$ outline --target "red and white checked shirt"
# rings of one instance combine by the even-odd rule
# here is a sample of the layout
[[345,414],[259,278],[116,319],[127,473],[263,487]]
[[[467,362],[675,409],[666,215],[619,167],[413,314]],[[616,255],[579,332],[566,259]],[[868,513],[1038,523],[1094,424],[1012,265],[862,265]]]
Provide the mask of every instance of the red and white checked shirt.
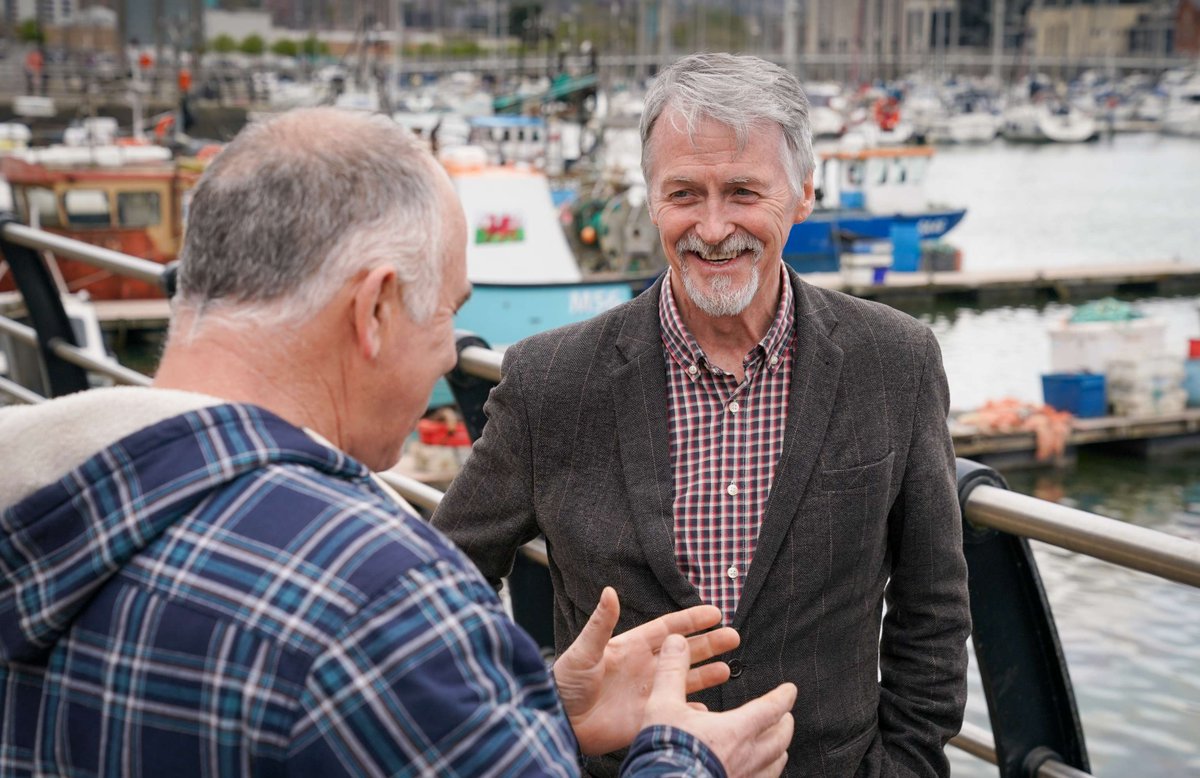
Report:
[[754,552],[760,526],[783,443],[794,348],[794,302],[790,281],[784,273],[780,306],[766,335],[743,359],[745,378],[739,385],[734,376],[709,363],[699,345],[683,323],[671,291],[672,273],[668,273],[663,285],[659,308],[667,370],[670,453],[674,482],[674,530],[677,565],[698,590],[703,601],[721,608],[726,625],[731,623]]

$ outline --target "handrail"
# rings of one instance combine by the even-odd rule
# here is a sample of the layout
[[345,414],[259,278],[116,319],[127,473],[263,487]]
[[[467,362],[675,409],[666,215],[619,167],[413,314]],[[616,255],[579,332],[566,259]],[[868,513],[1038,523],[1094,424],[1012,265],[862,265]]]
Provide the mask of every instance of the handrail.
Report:
[[48,345],[51,351],[57,356],[65,361],[106,376],[121,384],[137,386],[149,386],[152,382],[151,378],[143,374],[125,367],[110,359],[99,359],[79,348],[56,338],[51,340]]
[[4,377],[0,377],[0,392],[5,394],[21,403],[28,404],[37,404],[45,401],[45,398],[29,390],[23,386]]
[[497,350],[476,346],[468,346],[460,350],[458,368],[472,376],[495,382],[499,382],[501,378],[501,369],[502,355]]
[[[384,471],[377,474],[387,485],[394,489],[405,499],[416,506],[432,511],[436,509],[444,495],[441,491],[395,471]],[[544,539],[540,537],[530,541],[520,548],[521,553],[527,558],[543,566],[549,567],[548,553]]]
[[972,524],[1030,538],[1200,589],[1200,543],[1066,506],[992,486],[980,485],[972,491],[965,504],[965,517]]
[[131,256],[115,251],[20,224],[9,222],[3,228],[3,236],[13,243],[37,250],[47,250],[59,256],[92,264],[104,269],[154,284],[158,283],[164,271],[164,266],[152,261]]
[[38,339],[35,329],[3,316],[0,316],[0,330],[23,343],[34,347],[38,347]]

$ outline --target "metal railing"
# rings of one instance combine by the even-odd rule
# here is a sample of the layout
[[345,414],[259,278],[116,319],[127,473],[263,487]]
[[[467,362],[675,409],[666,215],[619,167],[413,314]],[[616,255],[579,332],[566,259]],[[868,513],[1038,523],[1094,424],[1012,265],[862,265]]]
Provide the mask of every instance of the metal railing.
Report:
[[[1077,778],[1088,775],[1088,760],[1071,684],[1050,610],[1027,539],[1034,539],[1200,589],[1200,544],[1009,491],[998,472],[961,458],[957,463],[959,498],[964,520],[964,552],[967,558],[976,655],[991,717],[992,733],[967,723],[951,742],[966,752],[998,766],[1001,777],[1034,775],[1052,778]],[[47,251],[154,282],[165,274],[160,265],[5,221],[0,227],[0,249],[11,264],[34,323],[33,328],[0,316],[0,332],[23,344],[36,346],[48,369],[57,361],[75,370],[99,372],[117,382],[145,385],[150,379],[108,360],[97,359],[79,349],[65,320],[62,304],[38,252]],[[479,338],[462,332],[458,338],[459,362],[448,378],[473,440],[479,437],[487,421],[481,409],[492,386],[500,379],[501,357]],[[522,548],[524,609],[513,586],[514,616],[544,644],[551,643],[549,558],[543,540]],[[442,492],[396,473],[380,473],[381,478],[410,502],[430,512],[437,509]],[[43,398],[0,378],[0,390],[20,402],[36,402]],[[52,380],[51,395],[65,392]],[[1003,673],[1003,683],[992,676]]]

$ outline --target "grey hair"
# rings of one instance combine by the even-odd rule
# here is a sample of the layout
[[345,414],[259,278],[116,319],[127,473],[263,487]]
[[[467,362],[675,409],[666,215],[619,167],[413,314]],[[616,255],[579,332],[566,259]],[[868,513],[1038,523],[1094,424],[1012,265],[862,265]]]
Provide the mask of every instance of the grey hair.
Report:
[[292,111],[245,127],[209,166],[192,193],[175,305],[193,310],[193,330],[207,314],[232,324],[273,325],[304,322],[322,309],[350,277],[364,269],[390,261],[403,285],[403,301],[410,316],[419,323],[428,319],[435,305],[442,275],[444,196],[436,183],[436,163],[407,130],[385,117],[329,108],[311,108]]
[[784,140],[783,155],[793,195],[802,196],[804,183],[815,168],[808,100],[797,78],[781,67],[755,56],[720,53],[702,53],[688,56],[676,61],[658,75],[646,94],[640,126],[642,149],[642,171],[648,185],[653,158],[650,143],[652,130],[663,113],[672,108],[684,118],[689,136],[693,136],[701,119],[714,120],[733,129],[740,149],[744,149],[756,125],[770,121],[781,128]]

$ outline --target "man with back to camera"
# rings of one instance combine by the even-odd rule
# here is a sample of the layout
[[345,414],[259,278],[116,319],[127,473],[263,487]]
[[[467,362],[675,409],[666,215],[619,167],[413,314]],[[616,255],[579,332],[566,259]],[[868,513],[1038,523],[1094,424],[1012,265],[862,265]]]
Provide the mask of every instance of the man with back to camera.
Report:
[[721,620],[712,606],[672,614],[610,640],[619,613],[616,594],[606,589],[580,639],[555,663],[552,681],[532,640],[506,618],[494,593],[465,558],[371,474],[394,464],[438,377],[456,363],[452,315],[467,297],[465,217],[446,174],[404,129],[384,117],[310,108],[249,126],[213,162],[194,191],[170,333],[153,388],[107,388],[0,412],[0,732],[0,775],[234,776],[239,775],[573,775],[580,770],[575,749],[598,754],[631,744],[627,775],[775,775],[786,758],[795,688],[786,684],[732,713],[710,713],[687,706],[685,692],[725,681],[727,665],[701,662],[737,644],[733,629],[705,630]]
[[[704,54],[685,57],[662,72],[647,93],[641,127],[648,202],[670,269],[648,292],[592,320],[529,338],[506,351],[502,380],[490,395],[486,431],[433,518],[495,585],[510,570],[518,545],[544,533],[551,558],[556,644],[564,649],[579,632],[602,585],[611,583],[622,597],[622,629],[676,609],[701,603],[717,604],[743,640],[730,659],[732,680],[695,696],[713,709],[730,708],[786,679],[799,687],[787,775],[944,776],[950,772],[943,746],[961,727],[970,623],[952,447],[946,423],[948,392],[937,342],[927,327],[888,307],[811,286],[783,265],[782,252],[791,227],[811,214],[813,161],[806,98],[794,76],[756,57]],[[595,774],[612,775],[618,762],[610,758],[588,763]]]

